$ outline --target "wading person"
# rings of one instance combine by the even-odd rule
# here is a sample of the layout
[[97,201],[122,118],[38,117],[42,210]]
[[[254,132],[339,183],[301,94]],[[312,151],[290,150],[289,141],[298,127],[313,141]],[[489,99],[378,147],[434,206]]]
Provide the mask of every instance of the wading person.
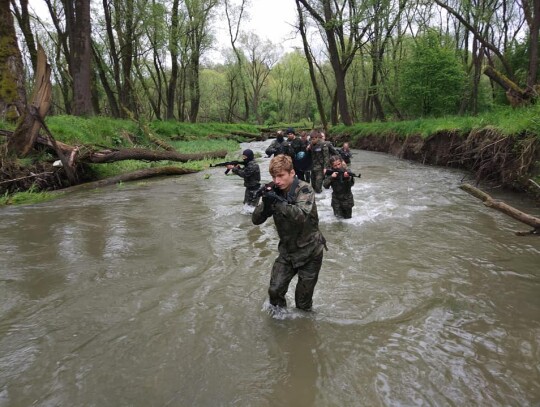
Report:
[[332,195],[331,204],[335,217],[347,219],[352,218],[352,209],[354,205],[354,199],[351,189],[354,184],[354,177],[349,173],[345,163],[340,156],[332,156],[330,159],[331,168],[326,171],[327,174],[323,182],[323,186],[327,189],[332,188]]
[[246,149],[243,152],[244,169],[239,167],[241,166],[227,165],[227,169],[232,170],[233,173],[244,179],[245,193],[243,203],[255,207],[259,201],[259,197],[256,196],[256,192],[260,187],[260,168],[254,159],[254,152],[250,149]]
[[329,146],[321,140],[320,135],[317,131],[313,131],[310,137],[310,144],[308,145],[307,150],[310,154],[312,163],[311,170],[311,184],[316,193],[322,192],[322,187],[324,176],[324,172],[330,165],[329,159],[330,155]]
[[342,147],[343,148],[338,149],[339,154],[343,160],[347,165],[351,164],[352,153],[350,150],[349,143],[345,142]]
[[285,155],[273,157],[268,168],[274,182],[267,185],[262,196],[262,202],[257,206],[252,214],[252,220],[255,225],[263,224],[269,217],[273,218],[279,237],[278,250],[279,254],[275,261],[272,269],[270,283],[268,291],[270,304],[276,307],[287,307],[285,296],[292,278],[298,274],[295,295],[295,304],[297,308],[308,311],[311,309],[314,290],[322,263],[325,240],[318,227],[318,216],[313,189],[310,185],[298,179],[295,175],[291,158]]
[[275,156],[282,154],[285,154],[290,156],[294,156],[293,150],[288,140],[285,139],[282,131],[278,131],[276,138],[265,151],[265,152],[268,157]]

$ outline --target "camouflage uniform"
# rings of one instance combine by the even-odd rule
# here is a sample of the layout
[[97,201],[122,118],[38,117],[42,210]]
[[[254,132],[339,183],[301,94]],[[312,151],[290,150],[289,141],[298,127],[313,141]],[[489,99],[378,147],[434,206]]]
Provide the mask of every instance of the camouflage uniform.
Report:
[[338,175],[335,179],[331,175],[327,175],[324,180],[323,183],[324,188],[328,189],[332,186],[332,197],[331,204],[335,216],[347,219],[352,218],[352,209],[354,205],[354,198],[351,189],[354,184],[354,177],[343,178]]
[[316,144],[311,144],[312,171],[311,172],[311,183],[315,192],[319,193],[322,192],[322,187],[324,175],[323,171],[330,166],[329,162],[330,156],[330,152],[328,144],[325,142],[320,141]]
[[252,160],[247,163],[244,168],[234,167],[232,170],[233,173],[243,178],[244,180],[244,186],[246,187],[244,199],[244,203],[252,206],[256,206],[259,201],[259,197],[255,197],[255,192],[259,189],[261,177],[259,165]]
[[294,158],[294,151],[289,141],[283,139],[280,143],[280,141],[276,139],[270,145],[265,151],[266,155],[270,157],[273,155],[276,156],[280,154],[285,154],[291,156],[291,158]]
[[314,193],[310,185],[296,178],[287,197],[289,203],[277,202],[270,204],[264,201],[258,205],[252,215],[252,221],[256,226],[263,223],[272,215],[280,239],[278,247],[279,255],[275,261],[272,270],[270,284],[268,291],[271,304],[275,306],[287,307],[285,296],[292,278],[298,273],[298,280],[295,293],[295,301],[296,307],[305,310],[310,310],[312,305],[312,297],[322,263],[325,240],[318,227],[318,216]]

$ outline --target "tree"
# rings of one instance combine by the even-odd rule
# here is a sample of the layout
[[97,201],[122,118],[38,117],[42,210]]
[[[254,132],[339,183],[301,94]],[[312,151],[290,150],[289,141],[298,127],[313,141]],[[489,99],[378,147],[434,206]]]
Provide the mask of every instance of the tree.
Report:
[[464,72],[453,48],[442,45],[442,39],[437,32],[430,30],[424,35],[419,37],[412,56],[404,65],[402,73],[402,109],[412,115],[433,116],[447,114],[457,114],[465,77]]
[[91,81],[92,64],[91,33],[90,4],[90,0],[63,0],[65,9],[66,21],[66,29],[69,39],[69,68],[72,81],[73,107],[72,114],[76,116],[88,116],[94,113],[92,102]]
[[0,45],[0,85],[0,118],[11,120],[15,120],[24,113],[26,106],[26,94],[24,85],[24,81],[22,57],[18,46],[14,22],[10,9],[10,0],[0,0]]
[[329,55],[329,59],[334,73],[335,83],[335,99],[338,105],[341,117],[341,121],[346,125],[352,124],[348,103],[345,84],[345,79],[346,73],[352,62],[354,55],[358,48],[358,41],[361,36],[358,30],[358,25],[357,12],[359,8],[354,0],[338,2],[333,2],[330,0],[318,0],[315,7],[307,0],[299,0],[304,7],[321,28],[325,35],[325,40]]

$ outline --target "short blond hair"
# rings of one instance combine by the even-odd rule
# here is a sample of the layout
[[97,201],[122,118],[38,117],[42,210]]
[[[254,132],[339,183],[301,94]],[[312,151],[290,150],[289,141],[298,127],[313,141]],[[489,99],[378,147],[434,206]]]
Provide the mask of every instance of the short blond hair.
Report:
[[272,176],[274,176],[283,171],[289,172],[293,170],[293,165],[291,157],[287,155],[281,154],[280,155],[274,156],[271,160],[269,166],[269,171]]

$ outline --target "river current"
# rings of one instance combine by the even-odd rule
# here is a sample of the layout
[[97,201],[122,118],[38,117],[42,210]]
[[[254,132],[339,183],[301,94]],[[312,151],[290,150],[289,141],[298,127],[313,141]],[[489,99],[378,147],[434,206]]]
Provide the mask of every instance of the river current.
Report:
[[[144,181],[73,194],[39,205],[0,208],[0,406],[469,406],[538,406],[540,402],[540,239],[536,236],[515,237],[514,232],[528,227],[492,209],[457,187],[467,174],[457,170],[426,166],[379,153],[353,151],[352,171],[362,174],[353,188],[355,203],[352,220],[335,219],[330,205],[331,190],[317,195],[321,231],[328,241],[311,314],[294,309],[294,279],[286,298],[291,306],[284,314],[272,315],[266,310],[269,275],[277,250],[278,237],[271,220],[260,226],[252,225],[249,208],[242,205],[244,187],[239,176],[225,176],[221,167],[194,174]],[[539,217],[540,210],[516,195],[491,192],[495,197]],[[269,182],[268,159],[259,157],[263,179]],[[262,153],[268,142],[241,145]]]

